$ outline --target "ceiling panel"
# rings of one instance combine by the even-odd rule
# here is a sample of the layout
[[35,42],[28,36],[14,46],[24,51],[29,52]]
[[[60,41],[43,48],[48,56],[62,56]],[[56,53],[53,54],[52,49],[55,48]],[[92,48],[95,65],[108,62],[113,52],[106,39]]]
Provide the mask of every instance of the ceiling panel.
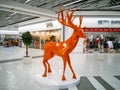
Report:
[[[72,9],[77,8],[78,11],[103,11],[101,10],[106,11],[118,11],[119,13],[120,9],[120,0],[4,0],[7,1],[12,1],[27,5],[29,5],[33,7],[47,9],[47,10],[51,10],[57,14],[58,8],[64,6],[66,10],[67,9]],[[14,24],[21,22],[23,22],[27,20],[36,19],[34,18],[39,18],[39,17],[31,15],[26,15],[21,13],[17,13],[8,11],[3,11],[5,10],[0,9],[0,27],[3,27]]]

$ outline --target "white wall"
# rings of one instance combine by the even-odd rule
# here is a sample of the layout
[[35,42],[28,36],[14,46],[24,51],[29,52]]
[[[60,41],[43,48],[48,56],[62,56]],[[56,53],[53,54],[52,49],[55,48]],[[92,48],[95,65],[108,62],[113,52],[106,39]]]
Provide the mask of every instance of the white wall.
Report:
[[4,30],[0,30],[0,35],[5,35],[3,34],[12,35],[19,35],[19,32],[17,31],[12,31]]
[[[37,31],[50,30],[61,29],[61,42],[63,39],[63,27],[56,19],[55,21],[51,21],[42,23],[33,24],[19,27],[18,29],[19,33],[22,33],[26,31]],[[51,27],[47,27],[48,22],[49,23],[52,23],[53,26]]]
[[[104,27],[105,28],[106,27],[110,28],[114,27],[112,28],[117,27],[118,28],[119,27],[120,29],[120,17],[83,17],[83,19],[82,26],[85,27],[85,26],[88,27]],[[116,21],[118,21],[118,23],[114,23],[114,24],[112,23]],[[101,24],[97,24],[100,22],[103,22]]]
[[[120,12],[118,11],[77,11],[76,10],[75,15],[79,16],[77,15],[84,15],[82,16],[86,15],[89,16],[87,15],[92,16],[119,16],[120,14]],[[108,1],[110,0],[106,0]],[[118,8],[119,8],[119,7],[118,6]]]
[[[97,28],[120,28],[120,17],[95,17],[83,16],[82,27],[87,27],[85,28],[89,27],[87,28],[94,28],[92,27]],[[79,25],[79,18],[76,18],[73,22],[74,24]],[[118,23],[115,23],[116,22]]]
[[[62,28],[62,26],[57,20],[55,21],[51,21],[47,22],[34,24],[20,27],[18,29],[19,32],[32,31],[36,31],[45,30],[49,30],[58,29]],[[51,23],[50,22],[53,24],[53,27],[47,27],[47,23]]]

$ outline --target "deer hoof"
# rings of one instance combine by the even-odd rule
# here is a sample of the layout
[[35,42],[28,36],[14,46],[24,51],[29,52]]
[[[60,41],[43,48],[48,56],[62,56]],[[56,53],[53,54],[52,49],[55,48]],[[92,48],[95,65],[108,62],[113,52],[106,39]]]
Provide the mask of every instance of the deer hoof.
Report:
[[42,77],[47,77],[47,75],[45,74],[43,74]]
[[62,81],[65,81],[66,79],[64,75],[62,78]]
[[48,73],[51,73],[53,71],[50,69],[49,68]]
[[73,79],[76,79],[76,75],[73,75]]

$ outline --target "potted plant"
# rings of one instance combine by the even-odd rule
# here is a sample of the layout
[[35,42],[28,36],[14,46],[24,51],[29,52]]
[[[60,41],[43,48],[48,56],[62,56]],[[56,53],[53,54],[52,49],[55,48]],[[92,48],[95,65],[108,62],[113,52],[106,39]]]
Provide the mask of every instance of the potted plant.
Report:
[[[25,63],[28,62],[28,60],[29,59],[31,59],[29,58],[28,57],[30,57],[28,54],[28,49],[30,45],[31,44],[33,39],[31,34],[28,30],[26,33],[25,31],[22,35],[22,39],[26,49],[26,56],[25,57],[27,57],[27,59],[27,60],[24,58],[25,59]],[[29,62],[31,61],[29,60],[29,61]]]

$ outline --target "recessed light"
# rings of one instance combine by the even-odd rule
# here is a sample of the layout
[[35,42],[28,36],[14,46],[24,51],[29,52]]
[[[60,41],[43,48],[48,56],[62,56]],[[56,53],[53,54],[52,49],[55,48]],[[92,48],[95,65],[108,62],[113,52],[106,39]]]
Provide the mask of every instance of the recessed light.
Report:
[[10,15],[11,16],[12,16],[16,14],[16,12],[15,12]]
[[26,0],[25,3],[27,3],[32,0]]
[[11,17],[10,16],[5,19],[10,19]]

